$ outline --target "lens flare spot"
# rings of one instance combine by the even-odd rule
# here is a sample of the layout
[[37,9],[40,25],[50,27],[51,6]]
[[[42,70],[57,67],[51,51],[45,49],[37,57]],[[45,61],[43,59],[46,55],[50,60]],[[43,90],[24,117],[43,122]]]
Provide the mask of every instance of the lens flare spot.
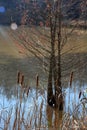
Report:
[[0,6],[0,13],[4,13],[5,11],[5,7],[4,6]]
[[16,23],[12,23],[11,25],[11,29],[14,30],[16,30],[18,27]]

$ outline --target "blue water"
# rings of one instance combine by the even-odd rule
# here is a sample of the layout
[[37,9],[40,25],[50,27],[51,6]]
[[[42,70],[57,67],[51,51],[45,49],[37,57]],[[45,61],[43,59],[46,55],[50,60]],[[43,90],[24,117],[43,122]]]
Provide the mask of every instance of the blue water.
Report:
[[[14,85],[11,89],[11,90],[5,86],[1,86],[0,89],[0,127],[4,128],[4,124],[6,119],[8,119],[9,114],[11,116],[10,123],[9,127],[11,128],[13,125],[13,124],[15,117],[16,113],[16,109],[17,107],[20,108],[21,112],[20,113],[20,117],[22,117],[22,113],[24,112],[24,118],[28,120],[28,122],[31,122],[32,130],[35,126],[35,120],[36,118],[36,123],[38,127],[39,123],[40,114],[42,115],[41,118],[42,126],[43,126],[47,127],[49,123],[48,118],[48,116],[51,110],[53,111],[52,116],[52,120],[54,126],[54,112],[53,108],[49,108],[49,106],[47,104],[47,91],[43,89],[39,89],[37,90],[34,88],[30,88],[29,91],[28,96],[27,94],[25,90],[26,90],[25,88],[21,88],[21,86],[19,85]],[[81,98],[82,98],[85,88],[86,90],[87,85],[85,84],[81,87],[78,86],[78,83],[73,84],[71,88],[68,87],[63,89],[64,99],[64,106],[63,115],[64,113],[68,113],[72,114],[77,105],[80,104],[79,93],[82,92],[82,94]],[[23,124],[22,126],[22,130],[24,128]],[[47,110],[48,108],[48,112]]]

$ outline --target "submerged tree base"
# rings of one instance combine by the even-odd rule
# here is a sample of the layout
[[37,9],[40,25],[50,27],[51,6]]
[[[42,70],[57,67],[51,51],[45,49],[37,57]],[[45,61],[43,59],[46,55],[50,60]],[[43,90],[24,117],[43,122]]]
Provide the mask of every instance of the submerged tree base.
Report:
[[60,110],[58,111],[63,111],[63,99],[62,95],[60,100],[56,100],[56,96],[54,95],[52,95],[52,96],[48,98],[48,102],[49,106],[52,106],[50,107]]

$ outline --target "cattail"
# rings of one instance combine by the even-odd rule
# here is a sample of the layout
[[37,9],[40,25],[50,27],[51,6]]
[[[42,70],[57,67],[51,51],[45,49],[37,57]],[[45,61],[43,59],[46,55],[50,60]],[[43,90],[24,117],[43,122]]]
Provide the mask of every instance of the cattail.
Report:
[[70,87],[72,84],[73,76],[73,72],[71,72],[70,77]]
[[21,80],[21,84],[23,87],[24,81],[24,75],[22,75]]
[[18,85],[20,83],[20,79],[21,73],[19,72],[18,71],[17,80]]
[[79,96],[79,100],[81,98],[82,92],[80,90]]
[[36,87],[40,86],[39,85],[39,77],[37,73],[36,78]]

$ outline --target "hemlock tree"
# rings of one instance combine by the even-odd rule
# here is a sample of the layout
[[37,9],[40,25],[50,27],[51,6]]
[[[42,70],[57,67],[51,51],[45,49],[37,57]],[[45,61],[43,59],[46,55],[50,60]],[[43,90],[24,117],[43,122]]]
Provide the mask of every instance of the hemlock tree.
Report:
[[[28,51],[35,55],[42,63],[44,58],[44,66],[48,67],[47,72],[48,70],[48,77],[47,94],[47,98],[48,104],[60,110],[64,109],[63,108],[63,97],[62,92],[61,73],[61,53],[63,48],[66,43],[68,38],[72,33],[78,25],[78,21],[80,20],[81,15],[80,4],[81,6],[81,1],[75,0],[76,1],[71,0],[65,1],[67,0],[56,0],[51,2],[48,0],[43,4],[42,5],[40,1],[36,2],[36,1],[31,3],[27,2],[26,10],[23,12],[26,12],[22,18],[21,17],[23,25],[26,24],[28,25],[29,23],[29,28],[28,26],[24,26],[18,27],[20,28],[15,31],[12,31],[12,34],[15,39],[19,41],[20,46],[22,46],[26,51],[27,53]],[[30,6],[32,7],[30,13],[28,7],[30,7],[28,4],[32,5]],[[76,15],[72,12],[76,10],[77,14],[77,17],[74,16]],[[41,6],[43,7],[41,11]],[[38,17],[33,17],[35,15]]]

